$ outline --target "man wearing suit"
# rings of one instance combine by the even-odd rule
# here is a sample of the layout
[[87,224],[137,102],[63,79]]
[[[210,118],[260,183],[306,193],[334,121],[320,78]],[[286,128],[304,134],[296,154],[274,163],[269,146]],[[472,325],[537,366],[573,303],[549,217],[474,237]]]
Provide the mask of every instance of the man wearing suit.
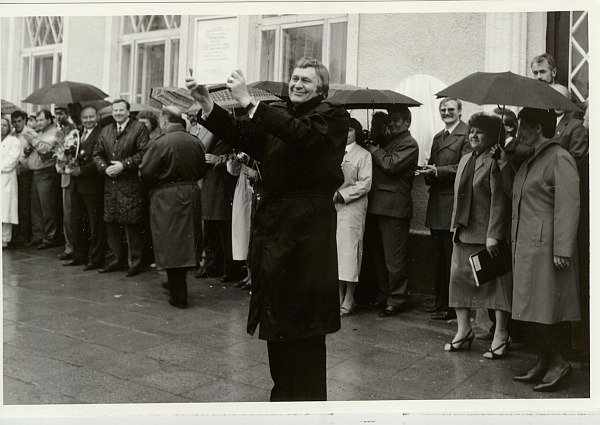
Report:
[[461,120],[462,106],[460,100],[452,98],[445,98],[440,101],[439,111],[446,128],[434,136],[430,157],[427,165],[417,173],[425,176],[425,182],[429,187],[429,198],[427,208],[425,224],[430,230],[433,240],[435,304],[425,311],[432,313],[431,318],[435,320],[448,320],[456,317],[454,310],[448,307],[450,269],[452,256],[452,233],[450,229],[454,192],[454,183],[458,163],[461,157],[472,150],[467,137],[467,125]]
[[121,98],[112,102],[112,115],[116,123],[104,126],[94,149],[93,159],[99,171],[104,174],[104,220],[106,224],[108,244],[114,256],[108,265],[98,272],[107,273],[119,270],[128,262],[127,278],[141,273],[141,266],[143,243],[141,227],[143,212],[143,192],[142,181],[138,174],[138,167],[147,148],[149,137],[148,130],[144,124],[129,118],[130,104]]
[[[557,120],[556,129],[554,137],[564,149],[566,149],[577,162],[588,153],[589,146],[585,136],[585,130],[583,126],[583,121],[575,118],[572,112],[567,113],[563,110],[555,109]],[[552,85],[551,87],[564,96],[570,99],[568,89],[561,85]]]
[[394,316],[400,313],[406,300],[406,293],[408,284],[407,261],[407,246],[412,208],[411,190],[418,161],[418,144],[410,134],[411,114],[407,107],[400,106],[389,110],[389,126],[390,136],[381,147],[366,146],[372,155],[373,169],[373,182],[369,197],[368,211],[373,225],[373,252],[379,288],[377,307],[381,307],[380,317]]
[[[64,167],[61,167],[57,162],[56,167],[57,171],[61,176],[62,199],[63,213],[63,233],[65,241],[65,251],[56,257],[60,260],[71,260],[73,253],[73,246],[71,230],[71,214],[72,210],[71,201],[71,192],[69,188],[71,182],[71,178],[70,174],[65,173]],[[54,110],[57,123],[57,127],[60,131],[59,136],[60,143],[64,143],[65,138],[70,134],[72,130],[76,129],[75,125],[69,121],[68,108],[63,105],[57,105]]]
[[[70,173],[71,181],[69,188],[71,199],[71,228],[73,247],[72,259],[62,265],[71,266],[85,264],[84,271],[102,268],[106,243],[105,228],[103,218],[104,186],[104,178],[95,165],[92,159],[94,148],[101,132],[101,128],[97,123],[97,110],[92,106],[87,106],[81,112],[81,119],[84,129],[81,136],[81,142],[78,157],[79,167]],[[85,233],[89,228],[89,250]]]

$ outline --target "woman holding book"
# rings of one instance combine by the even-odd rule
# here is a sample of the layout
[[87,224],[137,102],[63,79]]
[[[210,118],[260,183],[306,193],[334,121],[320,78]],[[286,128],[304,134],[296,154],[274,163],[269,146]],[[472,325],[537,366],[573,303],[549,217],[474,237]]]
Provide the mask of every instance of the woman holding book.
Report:
[[490,349],[483,356],[492,359],[504,358],[508,353],[511,341],[507,331],[507,323],[512,307],[512,277],[510,272],[486,282],[477,282],[474,276],[469,257],[474,254],[486,249],[491,258],[497,258],[501,249],[507,249],[510,229],[510,199],[500,185],[496,185],[491,176],[497,171],[496,161],[489,150],[497,143],[504,144],[505,132],[501,118],[480,114],[473,115],[469,122],[468,136],[473,152],[462,157],[459,163],[456,177],[453,213],[451,225],[454,232],[454,241],[450,281],[449,306],[456,309],[458,329],[454,339],[443,348],[447,351],[458,351],[470,348],[475,336],[470,323],[470,309],[494,309],[496,318],[496,326],[493,340]]

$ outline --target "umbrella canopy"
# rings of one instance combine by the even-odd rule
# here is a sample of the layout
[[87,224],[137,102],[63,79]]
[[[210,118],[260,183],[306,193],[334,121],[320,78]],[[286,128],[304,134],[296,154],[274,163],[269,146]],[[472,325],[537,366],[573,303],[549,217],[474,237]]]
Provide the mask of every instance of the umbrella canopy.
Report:
[[109,95],[94,86],[89,84],[66,81],[65,81],[41,88],[35,91],[25,99],[23,101],[27,103],[40,104],[65,104],[105,99]]
[[[130,112],[150,111],[154,113],[158,116],[160,115],[161,111],[160,109],[150,106],[137,103],[132,103],[130,108]],[[108,105],[98,111],[99,116],[102,117],[112,115],[112,105]]]
[[488,104],[517,106],[544,109],[559,109],[580,111],[582,110],[567,98],[553,89],[546,83],[509,72],[494,73],[484,72],[476,72],[435,94],[439,97],[453,97],[480,105]]
[[[231,90],[219,90],[210,92],[210,95],[212,99],[216,104],[225,109],[236,109],[241,108],[241,105],[234,99]],[[282,100],[280,98],[264,90],[248,87],[248,91],[251,97],[262,102],[278,102]],[[196,115],[201,109],[199,103],[194,103],[189,109],[185,111],[188,115]]]
[[255,88],[263,90],[268,92],[282,99],[289,98],[289,87],[288,83],[283,82],[265,81],[259,81],[254,83],[248,84],[248,88]]
[[174,105],[185,111],[193,105],[195,101],[192,97],[187,89],[176,87],[152,87],[150,97],[153,99],[166,106],[170,105]]
[[11,114],[12,112],[19,111],[23,111],[23,110],[14,104],[10,102],[3,99],[1,99],[1,107],[0,109],[2,114]]
[[328,98],[330,98],[334,96],[338,93],[348,91],[354,91],[358,90],[363,89],[363,88],[350,84],[335,83],[331,83],[329,86]]
[[420,106],[421,103],[407,96],[391,90],[381,90],[367,89],[350,90],[338,92],[333,96],[329,97],[328,100],[340,103],[347,109],[383,109],[395,106]]

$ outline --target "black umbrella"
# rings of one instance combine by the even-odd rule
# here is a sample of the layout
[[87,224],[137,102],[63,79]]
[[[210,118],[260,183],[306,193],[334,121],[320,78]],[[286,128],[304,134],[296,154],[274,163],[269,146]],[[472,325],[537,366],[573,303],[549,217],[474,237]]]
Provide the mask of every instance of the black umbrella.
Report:
[[385,90],[369,89],[364,89],[340,91],[328,98],[328,101],[334,101],[340,103],[347,109],[384,109],[395,106],[404,106],[409,107],[422,105],[421,103],[407,96],[391,90]]
[[559,93],[546,83],[509,72],[494,73],[486,72],[476,72],[466,77],[436,94],[437,97],[452,97],[480,105],[490,104],[526,107],[541,109],[557,109],[581,111],[581,109],[567,98]]
[[25,99],[23,101],[27,103],[40,104],[65,104],[97,100],[101,100],[109,96],[93,85],[82,83],[68,81],[64,81],[52,85],[41,88],[35,91]]
[[259,81],[247,85],[250,88],[255,88],[263,90],[268,92],[282,99],[289,98],[289,87],[288,83],[283,82],[265,81]]
[[11,102],[1,99],[1,105],[0,109],[2,114],[10,114],[15,111],[23,111],[23,110]]

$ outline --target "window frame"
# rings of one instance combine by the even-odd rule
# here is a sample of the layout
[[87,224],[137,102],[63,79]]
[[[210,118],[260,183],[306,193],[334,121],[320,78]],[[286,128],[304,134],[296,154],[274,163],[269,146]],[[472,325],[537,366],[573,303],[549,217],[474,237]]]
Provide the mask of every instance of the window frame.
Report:
[[322,43],[322,56],[321,61],[329,69],[330,65],[331,51],[331,24],[347,22],[347,38],[346,79],[345,83],[348,83],[349,75],[352,75],[348,71],[349,62],[348,60],[351,40],[350,33],[351,19],[349,14],[336,14],[334,15],[290,15],[275,17],[263,18],[259,17],[256,27],[256,55],[255,75],[260,76],[261,62],[261,57],[263,46],[263,32],[275,30],[274,62],[274,74],[273,78],[276,82],[282,80],[284,73],[284,64],[282,40],[284,30],[319,25],[323,26]]
[[[142,82],[138,82],[136,78],[138,71],[138,49],[140,44],[157,43],[163,43],[165,50],[165,54],[164,73],[162,85],[167,86],[172,79],[171,73],[173,56],[172,53],[172,41],[175,39],[179,40],[179,49],[177,63],[175,68],[179,70],[179,65],[181,54],[181,24],[179,28],[158,30],[153,31],[124,34],[124,28],[126,16],[122,16],[120,24],[120,34],[118,52],[118,63],[121,64],[123,59],[123,51],[125,46],[130,46],[131,54],[128,76],[129,84],[128,91],[123,91],[122,85],[123,77],[123,68],[119,66],[117,79],[118,85],[117,93],[119,97],[127,99],[131,103],[137,103],[137,94],[138,84],[143,84]],[[178,74],[173,77],[178,79]],[[184,16],[180,17],[183,21]],[[149,99],[150,93],[147,94]]]

